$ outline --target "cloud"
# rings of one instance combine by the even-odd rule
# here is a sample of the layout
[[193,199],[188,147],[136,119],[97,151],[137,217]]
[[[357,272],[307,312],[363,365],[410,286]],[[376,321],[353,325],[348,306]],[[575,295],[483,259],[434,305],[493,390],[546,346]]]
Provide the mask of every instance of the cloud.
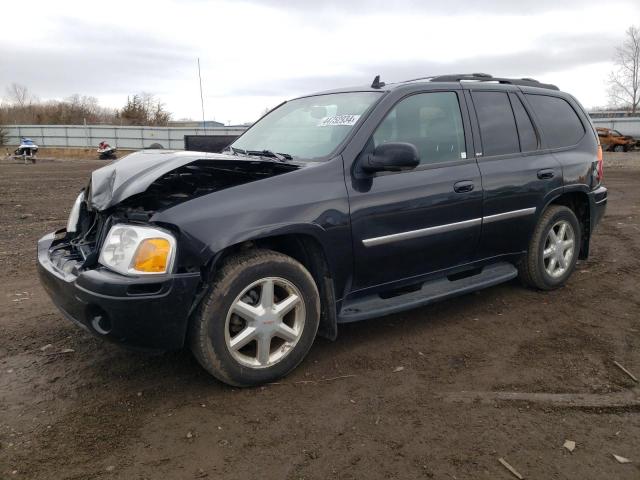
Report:
[[[583,35],[549,35],[540,39],[535,48],[510,54],[492,55],[478,55],[449,62],[421,61],[408,61],[398,62],[392,60],[371,65],[359,64],[352,66],[353,71],[348,74],[288,77],[283,75],[281,78],[254,84],[250,86],[231,90],[230,95],[252,95],[261,96],[296,95],[336,88],[370,84],[375,75],[381,74],[383,80],[388,83],[428,76],[457,73],[482,72],[505,77],[534,77],[578,66],[605,62],[611,58],[616,39],[603,36],[595,38],[589,34]],[[570,84],[565,87],[570,89]]]
[[194,54],[189,47],[144,33],[111,26],[101,28],[94,22],[64,17],[56,26],[55,43],[22,44],[14,45],[0,43],[0,56],[2,63],[12,68],[0,70],[0,85],[16,82],[25,84],[35,93],[43,93],[48,97],[65,96],[75,92],[92,95],[101,94],[129,94],[141,91],[157,91],[182,68],[193,63]]
[[455,2],[424,0],[325,0],[317,2],[287,0],[155,0],[151,9],[146,1],[111,0],[108,6],[85,0],[68,0],[63,7],[47,0],[25,0],[7,3],[6,18],[19,18],[22,11],[30,11],[28,35],[18,21],[5,22],[0,40],[0,93],[11,82],[23,83],[42,99],[61,98],[74,93],[96,96],[107,106],[121,106],[127,94],[145,90],[159,95],[176,118],[201,116],[196,57],[201,59],[206,114],[237,123],[256,118],[264,108],[297,95],[345,86],[368,85],[377,73],[387,82],[434,74],[482,71],[495,75],[542,77],[552,83],[559,77],[567,90],[580,83],[586,104],[602,103],[612,49],[621,42],[626,23],[640,16],[638,0],[615,0],[606,7],[617,15],[604,15],[601,1],[589,0],[462,0]]
[[448,2],[440,0],[394,0],[392,4],[387,0],[326,0],[319,2],[292,0],[259,0],[252,3],[279,9],[284,9],[298,13],[307,14],[319,11],[332,14],[345,13],[359,15],[365,13],[382,13],[389,12],[390,8],[395,12],[403,10],[418,13],[445,14],[449,15],[458,14],[474,14],[478,13],[498,15],[507,14],[520,14],[539,13],[561,9],[582,8],[591,5],[602,5],[602,1],[592,0],[564,0],[560,3],[556,0],[493,0]]

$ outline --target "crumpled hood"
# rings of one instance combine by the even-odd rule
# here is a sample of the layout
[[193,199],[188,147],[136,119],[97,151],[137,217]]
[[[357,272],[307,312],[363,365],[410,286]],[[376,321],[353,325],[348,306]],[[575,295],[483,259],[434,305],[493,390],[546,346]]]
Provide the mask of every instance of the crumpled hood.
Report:
[[257,160],[230,155],[199,152],[159,150],[148,150],[130,154],[93,172],[91,177],[90,192],[88,201],[92,209],[102,211],[134,195],[144,192],[158,178],[171,171],[199,160],[248,162]]

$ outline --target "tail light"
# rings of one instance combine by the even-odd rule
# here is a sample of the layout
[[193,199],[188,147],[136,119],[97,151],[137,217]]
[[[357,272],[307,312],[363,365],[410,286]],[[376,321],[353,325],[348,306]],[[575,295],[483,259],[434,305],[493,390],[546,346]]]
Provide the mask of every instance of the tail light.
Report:
[[598,145],[597,160],[597,164],[596,175],[597,183],[599,184],[602,182],[604,174],[603,171],[603,152],[602,147],[599,143]]

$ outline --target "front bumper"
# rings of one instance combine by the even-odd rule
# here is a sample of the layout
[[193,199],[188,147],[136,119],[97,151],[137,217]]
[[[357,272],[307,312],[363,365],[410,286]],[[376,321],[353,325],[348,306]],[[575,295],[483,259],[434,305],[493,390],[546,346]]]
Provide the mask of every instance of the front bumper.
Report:
[[81,271],[76,274],[59,268],[50,259],[50,249],[56,235],[52,232],[38,241],[38,270],[41,282],[54,303],[66,317],[100,337],[135,348],[154,350],[168,350],[180,348],[184,345],[189,315],[200,281],[199,273],[174,274],[155,277],[127,277],[102,268]]

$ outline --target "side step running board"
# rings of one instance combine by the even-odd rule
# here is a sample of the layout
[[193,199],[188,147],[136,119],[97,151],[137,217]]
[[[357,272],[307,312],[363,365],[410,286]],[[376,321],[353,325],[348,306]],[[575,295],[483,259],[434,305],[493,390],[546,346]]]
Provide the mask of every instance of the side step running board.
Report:
[[345,302],[338,317],[338,323],[344,323],[358,321],[390,314],[426,305],[437,301],[493,286],[517,277],[517,269],[510,263],[502,262],[486,266],[478,274],[454,280],[450,280],[446,277],[424,283],[419,290],[385,299],[377,295],[372,295]]

